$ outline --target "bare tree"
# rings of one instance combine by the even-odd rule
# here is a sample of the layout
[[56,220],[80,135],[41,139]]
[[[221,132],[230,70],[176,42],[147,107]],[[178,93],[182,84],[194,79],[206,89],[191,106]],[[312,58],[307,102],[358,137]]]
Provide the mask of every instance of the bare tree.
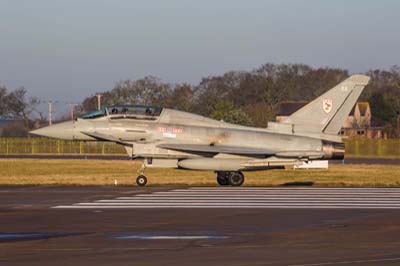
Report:
[[40,104],[40,102],[37,98],[33,97],[28,97],[26,89],[23,87],[18,88],[13,91],[8,92],[8,90],[3,86],[0,90],[0,102],[1,104],[0,113],[3,117],[11,119],[22,119],[24,126],[27,131],[31,128],[31,122],[37,115],[40,119],[44,119],[42,112],[40,112],[38,108]]

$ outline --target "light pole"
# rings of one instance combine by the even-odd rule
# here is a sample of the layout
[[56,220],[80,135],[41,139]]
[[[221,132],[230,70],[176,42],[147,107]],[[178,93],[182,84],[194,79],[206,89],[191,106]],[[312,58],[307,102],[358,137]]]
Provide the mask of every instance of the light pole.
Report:
[[97,98],[97,105],[99,111],[101,108],[101,98],[103,95],[99,93],[96,94]]
[[74,112],[75,106],[79,105],[75,103],[69,103],[70,111],[71,120],[74,120]]
[[53,112],[52,107],[53,103],[52,101],[48,101],[48,122],[50,127],[52,124],[52,110]]

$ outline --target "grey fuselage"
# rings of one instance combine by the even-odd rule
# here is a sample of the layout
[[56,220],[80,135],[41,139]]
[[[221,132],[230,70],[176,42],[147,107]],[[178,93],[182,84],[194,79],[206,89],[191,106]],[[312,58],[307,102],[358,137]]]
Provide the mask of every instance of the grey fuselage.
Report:
[[[317,136],[313,137],[296,134],[289,130],[283,133],[268,129],[248,127],[231,124],[180,111],[164,108],[161,115],[154,120],[146,120],[117,117],[110,115],[92,119],[77,119],[76,121],[59,124],[59,127],[65,127],[69,130],[57,130],[55,125],[54,132],[58,131],[65,132],[58,135],[53,134],[53,137],[78,140],[98,140],[95,138],[87,135],[82,132],[94,132],[112,137],[126,144],[129,156],[159,158],[172,158],[181,159],[202,157],[198,153],[177,151],[156,147],[160,144],[171,143],[178,143],[207,145],[240,147],[244,146],[248,148],[263,149],[280,154],[290,153],[281,157],[289,158],[291,153],[295,159],[301,157],[302,152],[313,152],[325,155],[315,159],[329,158],[329,155],[324,153],[325,142]],[[132,151],[129,150],[129,144],[132,144]],[[268,157],[257,155],[251,157]]]

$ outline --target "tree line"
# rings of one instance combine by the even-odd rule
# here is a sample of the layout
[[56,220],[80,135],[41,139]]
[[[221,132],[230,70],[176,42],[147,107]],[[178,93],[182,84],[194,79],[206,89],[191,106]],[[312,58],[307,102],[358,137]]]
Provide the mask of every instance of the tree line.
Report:
[[[222,75],[205,77],[197,85],[164,83],[158,77],[150,76],[135,80],[124,80],[116,83],[113,89],[103,93],[103,105],[127,104],[157,105],[196,113],[229,122],[258,127],[266,127],[268,121],[273,121],[277,113],[279,103],[285,101],[311,101],[349,76],[348,71],[340,68],[315,68],[302,64],[265,64],[251,71],[230,71]],[[360,100],[370,102],[372,114],[372,126],[381,126],[390,137],[399,137],[400,93],[400,67],[394,66],[388,70],[371,70],[364,74],[371,76],[371,80],[361,96]],[[95,109],[97,105],[97,98],[93,95],[83,100],[81,108],[85,113]]]
[[[324,67],[316,68],[302,64],[265,64],[250,71],[230,71],[220,75],[204,77],[199,83],[194,85],[185,83],[165,83],[157,77],[149,76],[138,79],[128,79],[117,82],[113,88],[102,93],[102,105],[122,104],[155,105],[196,113],[229,122],[251,126],[266,127],[268,121],[274,121],[279,103],[285,101],[310,101],[337,84],[349,76],[349,72],[345,69]],[[369,101],[372,111],[372,126],[382,126],[385,132],[391,137],[399,137],[400,93],[400,67],[394,66],[387,70],[371,70],[364,74],[371,76],[371,81],[362,94],[360,101]],[[4,87],[0,87],[0,116],[11,117],[19,117],[28,121],[33,113],[37,113],[37,99],[27,97],[25,88],[9,91]],[[80,113],[86,113],[97,109],[97,98],[95,94],[84,99],[78,109]],[[28,127],[32,124],[28,122],[24,124]]]

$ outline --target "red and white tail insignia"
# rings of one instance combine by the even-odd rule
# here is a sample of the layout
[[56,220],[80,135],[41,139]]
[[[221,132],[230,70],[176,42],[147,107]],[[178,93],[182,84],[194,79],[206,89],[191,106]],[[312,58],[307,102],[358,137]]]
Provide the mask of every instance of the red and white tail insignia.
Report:
[[326,114],[327,112],[327,114],[331,112],[333,107],[333,100],[331,99],[323,99],[322,105],[323,103],[323,109]]

